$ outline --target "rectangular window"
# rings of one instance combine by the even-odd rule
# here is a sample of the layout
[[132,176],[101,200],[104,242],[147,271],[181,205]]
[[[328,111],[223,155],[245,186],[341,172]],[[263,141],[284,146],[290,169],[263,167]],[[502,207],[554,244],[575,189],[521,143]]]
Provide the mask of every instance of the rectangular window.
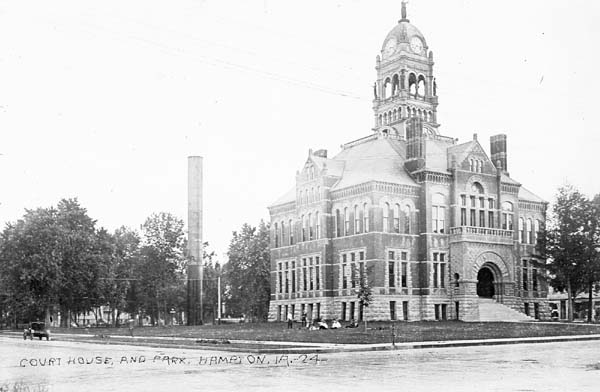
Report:
[[476,226],[476,219],[477,219],[476,215],[476,211],[475,209],[471,209],[470,212],[470,226]]
[[445,288],[445,263],[440,263],[440,288]]
[[539,320],[540,316],[539,311],[539,303],[534,303],[534,318],[537,320]]
[[352,263],[350,265],[351,270],[350,271],[351,277],[350,275],[351,281],[351,287],[354,288],[356,287],[356,270],[355,265],[356,264]]
[[314,289],[313,272],[313,267],[309,267],[309,290],[313,290]]
[[341,314],[341,321],[345,321],[346,319],[346,302],[342,302],[341,305],[342,305]]
[[484,209],[485,207],[485,200],[482,196],[480,199],[479,197],[479,204],[481,209]]
[[402,302],[403,312],[403,320],[408,321],[409,317],[408,305],[408,301],[404,301]]
[[533,291],[537,291],[538,289],[537,269],[532,269],[532,289]]
[[494,228],[494,215],[493,211],[488,211],[488,227],[490,228]]
[[471,196],[470,199],[470,206],[473,208],[477,207],[476,206],[476,201],[475,196]]
[[408,287],[407,280],[407,267],[408,263],[404,262],[402,262],[401,265],[401,287],[405,288]]
[[435,252],[433,254],[433,261],[438,261],[438,257],[439,253]]
[[347,289],[347,266],[348,265],[344,264],[342,266],[342,287],[343,289]]
[[277,316],[277,321],[282,321],[282,306],[280,305],[278,305]]
[[318,265],[315,267],[316,281],[316,290],[320,290],[320,267]]
[[355,302],[350,302],[350,309],[349,316],[348,316],[350,320],[354,319],[355,317]]
[[388,283],[391,288],[395,287],[395,274],[394,270],[395,270],[394,266],[395,262],[393,261],[389,261],[388,264]]
[[359,260],[364,260],[364,251],[360,251],[362,252],[359,252]]
[[439,260],[440,262],[444,262],[445,260],[445,253],[440,253],[439,256]]
[[434,263],[433,266],[433,286],[434,288],[438,288],[438,278],[439,280],[438,272],[438,268],[439,264],[438,263]]
[[488,199],[488,207],[490,210],[494,209],[494,199],[490,199],[492,198]]
[[285,293],[287,294],[289,291],[289,272],[287,269],[285,272]]
[[305,266],[303,269],[303,290],[306,291],[307,289],[307,269]]
[[438,220],[438,225],[439,233],[443,234],[445,231],[445,207],[439,207]]
[[442,320],[447,320],[447,304],[442,304],[441,307],[441,314]]
[[296,272],[294,268],[291,272],[291,283],[292,293],[295,293],[296,291]]
[[316,318],[320,318],[320,303],[317,303],[316,306]]
[[434,306],[435,320],[440,320],[440,306],[439,304],[435,304]]
[[466,206],[466,195],[461,195],[461,204],[462,206]]
[[437,206],[433,206],[432,209],[432,229],[433,233],[438,233],[438,208]]
[[317,211],[315,214],[316,229],[315,232],[316,239],[318,239],[321,237],[320,230],[320,221],[319,214]]
[[486,227],[485,222],[485,211],[481,210],[479,212],[479,227]]
[[390,319],[392,320],[396,320],[396,302],[394,301],[390,301]]
[[466,208],[461,208],[461,226],[466,226],[467,224],[466,212]]
[[524,310],[525,314],[529,316],[530,314],[529,307],[529,303],[524,303]]
[[522,278],[523,286],[523,290],[526,291],[528,290],[528,270],[527,268],[523,268]]
[[395,255],[394,251],[389,251],[388,254],[388,258],[389,260],[393,260],[395,259]]
[[281,271],[278,272],[279,291],[280,295],[283,291],[283,275]]
[[407,252],[401,252],[401,260],[406,261],[407,259]]

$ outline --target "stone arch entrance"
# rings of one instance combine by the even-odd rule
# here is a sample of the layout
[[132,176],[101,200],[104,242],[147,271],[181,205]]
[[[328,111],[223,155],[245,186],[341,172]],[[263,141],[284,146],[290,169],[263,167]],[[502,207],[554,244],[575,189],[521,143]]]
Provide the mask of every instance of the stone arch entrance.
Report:
[[495,281],[494,273],[490,268],[486,267],[482,267],[479,271],[477,277],[477,296],[485,298],[493,298],[495,294],[494,279]]

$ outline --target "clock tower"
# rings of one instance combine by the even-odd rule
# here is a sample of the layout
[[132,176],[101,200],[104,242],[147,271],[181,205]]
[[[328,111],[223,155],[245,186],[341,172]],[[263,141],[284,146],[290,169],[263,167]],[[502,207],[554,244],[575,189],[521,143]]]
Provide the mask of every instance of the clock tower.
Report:
[[381,52],[376,59],[377,80],[374,86],[374,98],[373,105],[375,120],[374,132],[381,132],[406,137],[406,126],[408,118],[418,118],[422,121],[424,134],[437,134],[437,107],[438,103],[436,83],[433,73],[433,53],[429,50],[424,35],[407,19],[406,1],[403,1],[401,18],[384,40]]

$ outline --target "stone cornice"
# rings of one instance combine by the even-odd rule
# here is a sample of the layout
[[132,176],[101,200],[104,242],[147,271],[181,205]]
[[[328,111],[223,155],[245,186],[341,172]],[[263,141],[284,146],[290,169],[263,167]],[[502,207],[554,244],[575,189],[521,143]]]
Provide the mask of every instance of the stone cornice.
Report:
[[355,185],[337,190],[331,192],[331,199],[336,200],[361,195],[372,192],[378,192],[408,196],[418,196],[420,191],[420,187],[402,184],[397,184],[378,181],[372,181]]

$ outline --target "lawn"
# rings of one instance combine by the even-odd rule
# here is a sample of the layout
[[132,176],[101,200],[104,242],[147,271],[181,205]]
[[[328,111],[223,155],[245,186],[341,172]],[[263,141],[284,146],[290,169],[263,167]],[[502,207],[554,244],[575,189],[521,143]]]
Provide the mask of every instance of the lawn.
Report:
[[[367,324],[369,328],[365,333],[362,323],[359,328],[350,329],[308,331],[295,324],[294,329],[287,329],[286,323],[255,323],[193,326],[141,327],[134,330],[135,336],[185,338],[207,339],[275,341],[328,343],[384,343],[391,342],[392,322],[371,322]],[[446,340],[463,340],[482,339],[556,336],[600,334],[600,325],[592,325],[569,323],[469,323],[454,321],[443,321],[439,322],[394,322],[395,342],[416,342]],[[93,328],[91,329],[53,329],[53,332],[61,332],[91,335],[129,335],[127,328]]]

